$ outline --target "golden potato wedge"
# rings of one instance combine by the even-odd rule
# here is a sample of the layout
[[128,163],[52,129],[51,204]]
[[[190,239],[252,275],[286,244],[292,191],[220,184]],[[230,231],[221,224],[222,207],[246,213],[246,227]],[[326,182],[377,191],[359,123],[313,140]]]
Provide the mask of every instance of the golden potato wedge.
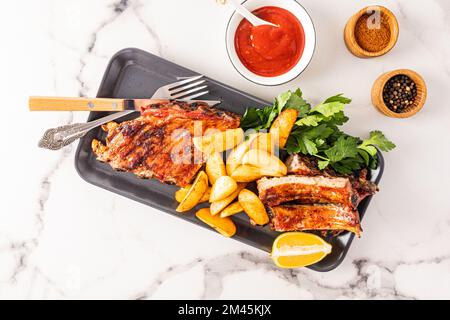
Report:
[[231,176],[236,182],[252,182],[257,180],[264,176],[261,174],[261,169],[257,167],[249,165],[241,165],[234,170]]
[[209,201],[214,202],[219,201],[229,196],[234,192],[235,192],[237,188],[237,184],[235,180],[228,176],[222,176],[217,179],[217,180],[212,187]]
[[244,156],[242,160],[243,164],[254,166],[263,169],[267,172],[275,172],[283,176],[287,174],[287,168],[285,164],[277,157],[271,154],[266,151],[257,149],[250,149]]
[[275,143],[276,139],[273,139],[271,134],[267,133],[260,133],[251,143],[250,148],[253,149],[257,149],[266,151],[271,154],[273,154],[275,150]]
[[213,185],[219,177],[227,175],[225,166],[222,155],[222,154],[217,152],[210,155],[206,163],[206,167],[205,170],[208,176],[210,184]]
[[264,177],[264,176],[273,177],[281,177],[286,175],[286,171],[280,171],[276,169],[278,168],[267,167],[263,167],[265,168],[259,168],[261,176]]
[[199,150],[204,153],[209,154],[216,152],[222,152],[226,150],[231,149],[243,141],[244,137],[244,131],[240,128],[235,129],[231,129],[224,131],[216,132],[212,134],[202,136],[193,138],[193,143],[195,147]]
[[236,232],[236,227],[233,221],[228,217],[222,218],[216,215],[212,215],[209,208],[202,208],[196,212],[196,217],[203,222],[213,228],[222,235],[226,237],[232,237]]
[[179,205],[176,209],[177,212],[183,212],[188,211],[194,207],[198,204],[208,188],[208,178],[205,172],[201,171],[197,176],[194,182],[186,195]]
[[250,146],[252,142],[252,141],[257,135],[252,136],[254,137],[250,137],[245,141],[238,145],[229,155],[226,161],[226,170],[229,176],[231,176],[233,172],[236,168],[242,164],[242,159],[245,154],[246,153],[250,150]]
[[259,198],[256,194],[247,189],[244,189],[240,191],[238,198],[239,202],[246,213],[251,219],[255,223],[258,225],[264,225],[269,222],[269,218],[265,208],[263,204]]
[[240,191],[246,187],[246,183],[238,183],[238,187],[236,191],[232,194],[226,198],[216,202],[211,203],[210,208],[212,216],[213,215],[215,215],[219,213],[224,209],[237,198]]
[[272,124],[269,132],[273,136],[278,136],[278,143],[276,143],[280,148],[284,148],[285,145],[298,116],[298,111],[293,109],[287,109],[282,111]]
[[192,186],[193,185],[188,185],[188,186],[181,188],[175,192],[175,197],[176,201],[180,203],[185,197],[189,191]]
[[240,203],[238,202],[234,202],[226,207],[220,214],[220,217],[224,218],[238,213],[243,211],[243,209]]
[[[192,184],[188,185],[188,186],[181,188],[175,192],[175,198],[177,202],[181,202],[185,197],[189,191],[192,186]],[[204,202],[209,201],[209,200],[211,189],[209,186],[207,190],[204,194],[200,200],[199,203],[203,203]]]
[[200,200],[200,202],[198,203],[208,202],[210,197],[211,191],[211,187],[208,187],[208,188]]

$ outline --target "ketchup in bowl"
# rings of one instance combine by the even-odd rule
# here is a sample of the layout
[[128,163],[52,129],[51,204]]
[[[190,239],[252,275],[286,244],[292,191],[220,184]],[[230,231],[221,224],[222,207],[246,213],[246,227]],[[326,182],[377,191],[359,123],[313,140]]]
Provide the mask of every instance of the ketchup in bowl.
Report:
[[293,14],[286,10],[278,7],[270,6],[265,6],[252,12],[262,19],[279,26],[275,27],[268,25],[264,25],[255,27],[245,19],[241,21],[236,31],[234,40],[237,55],[244,66],[252,72],[258,75],[266,77],[273,77],[281,75],[292,69],[298,62],[302,56],[305,45],[305,34],[301,23]]

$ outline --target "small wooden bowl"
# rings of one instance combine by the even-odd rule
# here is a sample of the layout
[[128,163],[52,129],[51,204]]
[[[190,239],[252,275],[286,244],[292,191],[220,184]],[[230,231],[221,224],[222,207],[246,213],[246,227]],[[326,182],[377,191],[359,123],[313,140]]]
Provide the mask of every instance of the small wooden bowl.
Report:
[[[419,74],[414,71],[407,69],[400,69],[392,71],[382,74],[374,83],[371,93],[372,101],[373,105],[377,107],[379,111],[386,115],[390,117],[397,118],[407,118],[412,116],[419,112],[423,107],[425,103],[427,95],[427,89],[426,84],[424,80]],[[383,90],[388,80],[395,76],[400,74],[405,75],[411,78],[414,82],[416,86],[417,90],[417,95],[414,102],[406,111],[401,113],[397,113],[388,108],[384,102],[383,95]]]
[[[386,8],[382,6],[370,6],[362,9],[352,16],[347,23],[344,30],[344,37],[345,43],[349,51],[356,56],[362,58],[368,58],[381,56],[385,54],[391,50],[395,45],[397,41],[399,34],[399,29],[398,22],[395,16],[391,11]],[[379,51],[375,52],[367,51],[362,48],[358,43],[355,36],[355,28],[358,21],[364,14],[367,14],[373,10],[377,10],[381,12],[381,15],[384,15],[387,19],[390,29],[391,35],[390,40],[386,47]]]

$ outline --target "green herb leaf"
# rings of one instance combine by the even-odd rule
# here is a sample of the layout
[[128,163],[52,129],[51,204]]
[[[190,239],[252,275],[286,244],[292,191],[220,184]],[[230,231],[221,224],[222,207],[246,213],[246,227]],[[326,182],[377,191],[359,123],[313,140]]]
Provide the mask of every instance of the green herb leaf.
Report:
[[342,104],[347,104],[351,103],[352,100],[349,98],[343,96],[343,94],[340,94],[333,96],[327,99],[326,99],[324,103],[337,102],[344,103]]
[[287,91],[287,92],[282,93],[276,97],[275,106],[277,107],[278,115],[282,111],[286,104],[288,102],[292,95],[291,91]]
[[318,163],[318,168],[321,170],[325,169],[329,164],[331,162],[328,160],[319,160]]
[[298,89],[292,93],[289,99],[286,103],[285,108],[288,109],[294,109],[298,111],[299,113],[299,117],[303,117],[307,115],[311,108],[310,104],[302,97],[302,90]]
[[268,106],[261,109],[255,108],[248,108],[245,113],[241,120],[241,127],[245,130],[249,129],[253,129],[257,131],[262,129],[266,129],[270,127],[273,121],[278,114],[278,113],[273,106]]
[[333,146],[324,152],[330,160],[332,162],[338,162],[346,158],[354,157],[358,154],[357,147],[358,139],[350,136],[341,136],[336,142]]
[[301,152],[300,147],[295,136],[291,135],[288,139],[285,147],[286,151],[290,154],[294,154],[299,153]]
[[261,125],[260,124],[260,119],[259,112],[260,114],[260,109],[252,108],[247,108],[247,109],[242,118],[241,119],[241,127],[246,129],[249,128],[256,128]]
[[299,126],[318,126],[319,124],[324,118],[322,115],[318,114],[312,114],[314,115],[309,115],[297,121],[295,124]]
[[374,147],[370,145],[365,145],[367,146],[362,145],[357,147],[361,150],[363,150],[371,156],[373,157],[376,156],[377,153],[377,149]]
[[374,157],[370,158],[369,168],[372,169],[376,169],[378,166],[378,161],[377,157]]
[[365,151],[361,149],[358,149],[358,154],[362,157],[364,161],[366,166],[368,166],[370,162],[370,158],[369,154]]
[[273,108],[267,107],[268,108],[264,110],[263,124],[261,127],[261,129],[269,129],[272,123],[278,115],[279,113],[274,110]]
[[327,126],[326,124],[322,124],[318,126],[311,128],[302,132],[302,133],[311,139],[318,139],[316,138],[326,139],[333,133],[333,129],[328,127]]
[[323,119],[329,124],[329,126],[333,125],[338,126],[342,125],[348,121],[349,119],[344,113],[343,111],[333,114],[331,117]]
[[357,160],[359,159],[357,158],[350,158],[352,159],[347,159],[337,162],[331,164],[332,168],[339,173],[344,174],[350,174],[360,169],[361,169],[361,162]]
[[380,131],[373,131],[371,132],[370,133],[370,138],[366,140],[364,140],[360,146],[361,147],[373,146],[377,147],[381,150],[386,152],[391,150],[396,147],[396,145],[387,139],[384,134]]
[[325,116],[326,117],[330,117],[339,112],[342,112],[344,109],[344,104],[340,102],[330,102],[328,103],[322,103],[318,105],[311,110],[311,112],[316,112],[321,114]]
[[302,149],[304,154],[305,153],[311,155],[316,155],[318,152],[318,148],[317,150],[316,144],[307,137],[306,136],[302,136],[300,140],[299,138],[299,144],[301,147],[301,151]]

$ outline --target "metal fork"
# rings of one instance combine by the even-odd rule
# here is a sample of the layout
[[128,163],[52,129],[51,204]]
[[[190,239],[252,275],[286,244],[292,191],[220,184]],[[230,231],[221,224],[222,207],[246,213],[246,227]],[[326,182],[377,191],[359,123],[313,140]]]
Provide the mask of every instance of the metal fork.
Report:
[[[71,124],[49,129],[45,132],[38,144],[39,147],[51,150],[58,150],[68,145],[84,136],[89,131],[104,124],[132,113],[137,110],[127,110],[115,113],[90,122]],[[156,90],[151,99],[135,99],[144,104],[153,99],[168,100],[172,100],[176,99],[188,102],[196,102],[192,100],[208,93],[207,85],[199,86],[207,80],[200,80],[204,75],[191,77],[163,86]],[[201,100],[211,106],[219,104],[222,101]]]
[[[198,76],[190,77],[161,87],[157,89],[152,98],[159,99],[159,98],[164,99],[164,98],[175,99],[192,100],[198,97],[209,93],[209,90],[200,91],[207,88],[207,84],[199,87],[196,87],[206,82],[206,80],[202,80],[199,79],[203,78],[203,74]],[[194,89],[188,90],[190,88]],[[201,80],[197,81],[196,80]]]

